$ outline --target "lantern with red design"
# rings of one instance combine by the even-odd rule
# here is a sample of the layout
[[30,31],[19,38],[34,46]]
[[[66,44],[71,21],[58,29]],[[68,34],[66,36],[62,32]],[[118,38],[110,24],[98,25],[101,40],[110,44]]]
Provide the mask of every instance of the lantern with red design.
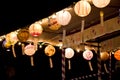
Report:
[[39,37],[42,33],[43,32],[43,28],[42,28],[41,24],[36,22],[36,23],[31,24],[29,28],[29,32],[31,35],[31,36],[35,37]]

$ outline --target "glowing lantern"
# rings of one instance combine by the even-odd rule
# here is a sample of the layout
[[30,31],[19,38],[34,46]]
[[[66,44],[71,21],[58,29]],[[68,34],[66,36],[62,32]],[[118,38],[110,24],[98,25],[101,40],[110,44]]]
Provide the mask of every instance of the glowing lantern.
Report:
[[34,23],[30,25],[29,28],[29,33],[34,37],[38,37],[42,34],[43,30],[43,29],[40,23]]
[[91,7],[89,3],[87,1],[83,0],[79,1],[75,4],[74,9],[75,12],[78,16],[83,17],[87,16],[90,12],[91,11]]
[[70,21],[71,20],[71,16],[70,12],[69,12],[65,10],[61,10],[63,11],[58,11],[60,12],[56,13],[56,17],[59,24],[63,25],[67,25]]
[[54,30],[58,30],[61,26],[58,22],[55,15],[51,16],[48,20],[48,25],[49,29]]
[[[101,52],[100,55],[101,60],[104,61],[108,60],[109,56],[108,52]],[[104,62],[104,67],[107,74],[108,72],[108,71],[105,63]]]
[[5,40],[4,39],[2,46],[6,48],[8,48],[12,45],[10,43]]
[[87,51],[86,49],[83,53],[83,58],[89,61],[89,66],[91,71],[93,71],[93,69],[90,61],[93,57],[93,52],[92,51],[87,49]]
[[24,53],[32,58],[30,58],[31,60],[31,65],[34,66],[33,59],[33,54],[34,56],[36,49],[35,51],[35,46],[30,44],[29,44],[25,46]]
[[74,55],[74,50],[71,48],[66,48],[65,51],[65,57],[69,59],[68,62],[68,66],[69,64],[68,69],[71,69],[70,62],[70,57],[71,59]]
[[93,3],[96,7],[101,8],[106,7],[110,2],[110,0],[92,0]]
[[10,33],[6,35],[6,41],[12,45],[12,49],[13,55],[15,58],[16,56],[15,52],[14,47],[18,40],[17,35],[17,33],[15,32],[10,32]]
[[116,52],[115,50],[114,57],[116,60],[120,60],[120,50],[117,50]]
[[29,36],[29,31],[26,29],[22,29],[18,31],[17,38],[18,38],[20,42],[26,42],[28,40]]
[[44,49],[46,55],[49,56],[50,66],[52,69],[53,65],[51,57],[52,56],[55,54],[55,50],[54,46],[50,45],[49,45],[45,47],[45,51]]

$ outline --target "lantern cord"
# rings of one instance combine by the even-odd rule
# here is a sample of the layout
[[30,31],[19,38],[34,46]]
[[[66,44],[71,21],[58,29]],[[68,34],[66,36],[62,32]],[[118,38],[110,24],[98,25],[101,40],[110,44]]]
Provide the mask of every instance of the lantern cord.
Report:
[[104,24],[104,12],[102,11],[100,11],[100,19],[101,25],[103,28]]
[[105,63],[104,62],[104,66],[106,73],[109,73],[109,70],[108,72],[107,67]]
[[25,45],[22,43],[22,55],[25,55],[24,52]]
[[33,56],[30,56],[31,64],[31,66],[34,66]]
[[13,55],[16,59],[15,48],[14,50],[14,45],[12,45],[12,49]]
[[69,59],[68,61],[68,68],[70,71],[71,67],[71,63]]
[[92,65],[90,61],[88,61],[89,65],[91,71],[93,71]]
[[81,23],[81,41],[83,44],[84,40],[84,34],[83,33],[85,24],[85,20],[83,19]]
[[49,59],[50,63],[50,68],[53,68],[53,64],[51,56]]

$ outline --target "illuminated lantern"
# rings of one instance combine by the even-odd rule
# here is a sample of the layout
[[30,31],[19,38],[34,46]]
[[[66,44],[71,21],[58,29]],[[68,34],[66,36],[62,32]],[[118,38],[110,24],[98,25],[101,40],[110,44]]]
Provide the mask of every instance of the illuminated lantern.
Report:
[[98,8],[103,8],[107,6],[110,2],[110,0],[92,0],[93,4]]
[[[108,52],[101,52],[100,55],[100,59],[103,61],[105,61],[109,59],[109,55]],[[107,74],[108,72],[107,67],[105,63],[104,62],[104,67]]]
[[61,26],[58,22],[55,15],[51,16],[48,20],[48,25],[49,29],[54,30],[58,30]]
[[11,46],[11,44],[5,40],[4,39],[2,46],[6,48],[12,47]]
[[83,0],[79,1],[75,4],[74,9],[75,12],[78,16],[83,17],[87,16],[90,12],[91,11],[91,7],[89,3],[87,1]]
[[6,35],[6,41],[12,45],[12,48],[13,56],[16,57],[15,51],[14,47],[18,40],[17,35],[17,33],[15,32],[10,32],[10,33]]
[[52,69],[53,65],[51,57],[52,56],[54,55],[56,50],[55,50],[54,46],[50,45],[47,45],[44,50],[45,53],[48,57],[49,55],[50,66]]
[[68,23],[69,23],[71,19],[71,15],[70,12],[66,11],[67,10],[63,10],[56,13],[56,18],[59,24],[64,25],[68,25]]
[[25,46],[24,51],[25,54],[31,57],[30,60],[31,58],[31,65],[34,66],[33,57],[33,56],[35,53],[36,52],[35,47],[34,45],[29,44]]
[[115,50],[114,57],[116,60],[120,60],[120,50],[117,50],[116,52]]
[[34,23],[30,25],[29,28],[29,33],[34,37],[38,37],[42,34],[43,30],[43,29],[40,23]]
[[101,60],[104,61],[105,61],[109,59],[109,55],[108,52],[101,52],[100,55]]
[[93,57],[93,52],[92,51],[87,49],[87,51],[86,49],[83,53],[83,58],[89,61],[88,63],[89,63],[90,70],[93,71],[93,69],[90,61]]
[[65,51],[65,57],[69,59],[68,62],[68,69],[71,69],[70,62],[70,57],[71,59],[74,55],[74,50],[71,48],[66,48]]
[[29,31],[26,29],[22,29],[18,31],[17,37],[20,42],[26,42],[28,40],[29,36]]

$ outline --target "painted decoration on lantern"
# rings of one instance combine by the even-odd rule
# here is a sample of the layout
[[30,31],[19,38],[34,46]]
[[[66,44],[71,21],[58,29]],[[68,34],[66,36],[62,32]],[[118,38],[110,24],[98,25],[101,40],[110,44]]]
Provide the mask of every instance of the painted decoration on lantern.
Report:
[[25,46],[24,53],[29,56],[31,56],[35,54],[35,46],[30,44],[29,44]]
[[115,50],[114,57],[116,60],[120,60],[120,50],[117,50],[116,52]]
[[107,6],[110,2],[110,0],[92,0],[93,4],[98,8],[103,8]]
[[93,52],[89,50],[85,50],[83,53],[83,58],[87,60],[91,60],[93,57]]
[[75,4],[74,9],[75,12],[78,16],[83,17],[87,16],[91,11],[91,7],[89,3],[87,1],[83,0],[82,0],[80,1],[79,1]]
[[29,36],[29,31],[26,29],[22,29],[18,31],[17,38],[18,38],[20,42],[26,42],[28,40]]
[[65,51],[65,57],[70,59],[71,58],[74,56],[74,50],[71,48],[66,48]]
[[29,33],[34,37],[38,37],[42,34],[43,30],[42,26],[41,25],[41,24],[36,22],[36,23],[31,24],[29,27]]
[[61,26],[58,22],[56,18],[56,16],[52,17],[51,16],[48,20],[48,25],[49,29],[54,30],[58,30]]
[[56,13],[56,18],[59,24],[64,25],[68,25],[68,23],[69,23],[71,19],[71,15],[70,12],[66,11],[67,10],[63,10]]
[[101,52],[100,55],[101,60],[104,61],[105,61],[109,59],[109,55],[108,52]]
[[52,45],[48,45],[47,47],[46,45],[44,52],[45,50],[45,54],[48,56],[51,56],[55,54],[55,49]]

